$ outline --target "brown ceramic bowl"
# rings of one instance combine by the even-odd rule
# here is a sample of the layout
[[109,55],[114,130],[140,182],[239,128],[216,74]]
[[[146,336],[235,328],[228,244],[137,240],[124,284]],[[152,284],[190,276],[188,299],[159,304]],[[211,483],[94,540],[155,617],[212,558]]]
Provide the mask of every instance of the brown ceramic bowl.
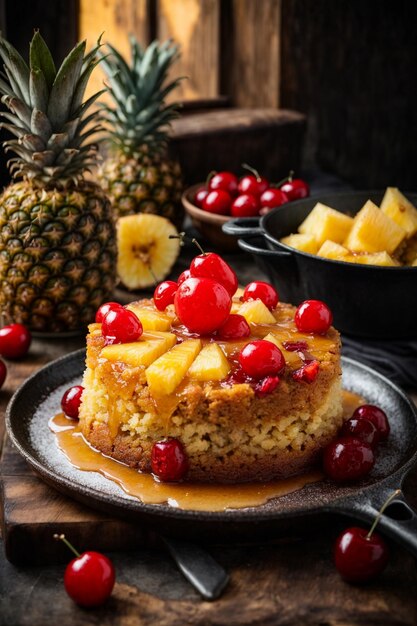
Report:
[[205,184],[199,183],[188,188],[182,195],[182,203],[194,226],[208,242],[218,249],[227,252],[231,252],[239,250],[237,242],[238,237],[232,236],[227,234],[222,231],[222,225],[231,219],[231,215],[219,215],[205,211],[197,207],[194,203],[194,199],[196,191]]

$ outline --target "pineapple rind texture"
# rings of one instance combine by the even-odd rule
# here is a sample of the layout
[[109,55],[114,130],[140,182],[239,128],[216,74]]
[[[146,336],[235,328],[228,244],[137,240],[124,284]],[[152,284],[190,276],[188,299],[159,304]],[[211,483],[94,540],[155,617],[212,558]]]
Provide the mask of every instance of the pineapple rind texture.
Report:
[[187,373],[188,376],[193,379],[204,382],[217,381],[223,380],[229,374],[231,367],[222,349],[215,343],[211,343],[204,346],[189,369]]
[[411,202],[400,192],[398,188],[388,187],[381,202],[380,210],[393,220],[406,231],[408,237],[412,237],[417,231],[417,210]]
[[378,252],[385,251],[390,254],[395,251],[404,239],[406,235],[406,231],[395,223],[393,220],[380,210],[373,202],[369,200],[365,204],[355,217],[352,228],[344,243],[347,248],[356,252]]
[[188,370],[200,351],[202,346],[201,340],[197,339],[189,339],[175,346],[156,360],[146,371],[146,378],[151,395],[160,396],[168,395],[174,392],[184,378]]
[[337,243],[343,243],[349,232],[353,224],[353,219],[349,216],[344,214],[321,203],[317,203],[313,209],[299,227],[298,231],[302,234],[308,234],[314,236],[319,247],[325,240],[331,240]]
[[180,242],[176,237],[178,233],[173,224],[168,220],[160,216],[143,214],[127,216],[119,219],[117,223],[117,240],[118,254],[117,269],[120,279],[128,289],[137,289],[151,286],[165,278],[169,273],[179,254]]

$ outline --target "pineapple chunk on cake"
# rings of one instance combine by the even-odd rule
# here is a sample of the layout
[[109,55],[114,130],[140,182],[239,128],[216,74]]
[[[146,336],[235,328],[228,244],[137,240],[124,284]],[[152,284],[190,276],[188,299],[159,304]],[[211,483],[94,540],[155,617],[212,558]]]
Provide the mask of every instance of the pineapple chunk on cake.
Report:
[[302,360],[298,354],[294,351],[289,351],[285,349],[281,340],[276,336],[272,333],[270,333],[263,338],[263,339],[272,343],[278,347],[282,352],[286,362],[286,364],[295,369],[302,365]]
[[298,228],[299,233],[313,235],[317,242],[319,247],[325,240],[331,240],[337,243],[342,243],[347,236],[353,224],[353,218],[327,206],[319,202],[315,206],[307,217]]
[[393,267],[400,266],[400,263],[394,259],[385,251],[381,252],[352,255],[348,260],[356,264],[375,265],[389,267]]
[[144,366],[147,367],[176,344],[176,336],[172,333],[159,333],[156,337],[155,332],[152,334],[143,334],[144,340],[132,343],[118,344],[114,344],[103,348],[100,354],[101,357],[113,362],[121,362],[134,367]]
[[180,246],[179,239],[169,237],[178,235],[176,228],[169,220],[160,216],[149,214],[137,214],[119,218],[117,225],[117,240],[118,254],[117,269],[119,277],[125,286],[129,289],[137,289],[150,286],[164,279],[169,273],[179,254]]
[[393,220],[380,210],[372,201],[368,200],[356,216],[351,231],[343,244],[349,249],[358,252],[378,252],[385,251],[390,254],[396,250],[406,236],[406,231],[395,223]]
[[280,242],[291,247],[304,252],[312,254],[316,254],[318,249],[318,244],[316,239],[313,234],[307,234],[295,233],[281,239]]
[[247,301],[240,306],[238,313],[244,317],[248,323],[261,324],[272,324],[276,323],[275,318],[270,311],[266,306],[259,298],[255,300]]
[[152,363],[146,370],[146,377],[149,389],[152,395],[159,396],[169,395],[174,392],[185,376],[188,370],[200,351],[202,346],[201,340],[197,339],[189,339],[175,346]]
[[229,374],[231,367],[222,349],[215,343],[210,343],[203,348],[191,366],[187,373],[190,378],[200,381],[219,381],[224,379]]
[[343,246],[333,241],[326,240],[322,245],[316,254],[324,258],[341,261],[349,261],[349,255],[351,255],[349,250]]
[[385,192],[380,208],[382,212],[393,220],[399,226],[405,230],[407,234],[407,237],[412,237],[417,231],[417,210],[411,202],[400,192],[398,188],[388,187]]
[[171,319],[168,315],[149,307],[141,306],[136,303],[131,303],[126,308],[132,311],[138,318],[141,322],[144,330],[167,331],[171,325]]

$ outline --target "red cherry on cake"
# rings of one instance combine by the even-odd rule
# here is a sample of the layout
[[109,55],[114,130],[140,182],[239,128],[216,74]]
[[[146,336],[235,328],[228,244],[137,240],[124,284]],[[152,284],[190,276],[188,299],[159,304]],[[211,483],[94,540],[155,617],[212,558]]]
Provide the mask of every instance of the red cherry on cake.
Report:
[[228,193],[231,197],[237,194],[238,186],[238,180],[237,176],[230,172],[226,171],[222,171],[214,174],[209,180],[208,187],[210,191],[217,190],[221,190]]
[[364,418],[372,422],[377,429],[379,433],[380,440],[383,441],[387,439],[389,435],[390,431],[390,427],[387,416],[384,411],[375,405],[366,404],[357,408],[353,413],[352,418],[360,419]]
[[208,278],[194,278],[192,277],[183,282],[179,287],[176,293],[174,302],[177,315],[182,323],[187,327],[189,331],[199,334],[209,334],[216,330],[225,322],[229,315],[231,306],[231,298],[225,287],[218,282]]
[[186,269],[180,274],[177,280],[177,284],[178,286],[180,285],[186,280],[191,277],[191,274],[189,269]]
[[158,310],[163,311],[165,310],[167,306],[174,303],[175,294],[178,288],[178,284],[173,281],[162,281],[156,288],[153,296],[155,305]]
[[105,602],[111,594],[115,581],[115,572],[113,564],[109,558],[99,552],[89,551],[79,554],[65,537],[65,535],[54,535],[54,538],[62,540],[71,550],[77,556],[67,565],[64,576],[64,584],[66,591],[73,601],[84,607],[95,607],[99,606]]
[[224,340],[235,340],[245,338],[250,336],[251,332],[249,324],[243,316],[238,314],[230,314],[229,316],[222,326],[218,329],[217,334],[218,338]]
[[75,385],[66,390],[62,397],[61,402],[61,407],[64,413],[69,417],[73,419],[79,419],[79,410],[81,403],[84,387],[80,385]]
[[238,284],[237,276],[233,270],[218,254],[210,252],[211,253],[204,253],[194,258],[190,266],[190,276],[198,278],[210,278],[222,284],[232,297],[237,290]]
[[303,365],[292,373],[292,378],[297,382],[304,382],[309,384],[313,383],[316,379],[319,373],[320,367],[319,361],[313,360]]
[[264,191],[260,197],[260,205],[262,209],[266,209],[266,213],[267,212],[272,209],[280,206],[288,202],[288,198],[286,194],[282,190],[275,188],[270,188]]
[[380,439],[380,435],[378,430],[374,424],[369,420],[365,418],[353,418],[353,417],[343,423],[341,431],[341,436],[352,436],[366,442],[373,448],[377,445]]
[[0,388],[2,387],[5,381],[7,374],[7,368],[5,364],[1,359],[0,361]]
[[26,326],[17,323],[13,323],[0,329],[0,355],[9,359],[18,359],[26,355],[30,346],[32,337],[30,332]]
[[294,320],[298,330],[301,332],[306,333],[325,334],[329,329],[333,320],[333,316],[331,311],[327,305],[323,302],[318,300],[306,300],[297,307]]
[[154,443],[151,453],[151,468],[153,473],[162,481],[167,482],[179,481],[183,478],[188,470],[188,461],[186,453],[180,441],[174,438],[169,438]]
[[253,281],[246,286],[242,297],[244,301],[260,299],[270,310],[274,309],[277,305],[279,300],[279,296],[277,291],[275,290],[273,286],[268,283],[261,281]]
[[136,315],[131,311],[122,307],[119,309],[109,311],[104,318],[102,324],[102,334],[107,338],[111,338],[113,343],[128,343],[137,341],[142,334],[143,330],[142,324]]
[[225,191],[220,189],[216,190],[210,191],[203,201],[202,205],[202,209],[208,212],[216,214],[225,215],[229,214],[232,200],[230,194]]
[[262,398],[267,396],[271,394],[275,390],[279,384],[280,380],[278,376],[267,376],[255,385],[255,394],[258,398]]
[[303,180],[298,178],[293,178],[294,172],[291,172],[287,180],[280,185],[280,190],[284,192],[287,196],[290,202],[291,201],[302,199],[308,197],[310,193],[309,185]]
[[337,439],[328,445],[324,450],[323,463],[325,474],[337,482],[345,482],[360,479],[367,475],[373,467],[375,460],[372,448],[369,444],[355,437],[345,437]]
[[268,376],[279,375],[283,370],[285,366],[285,360],[283,354],[276,345],[269,341],[265,340],[256,340],[245,345],[239,353],[239,362],[244,372],[250,376],[258,380]]
[[205,187],[200,187],[196,192],[194,198],[194,203],[197,207],[202,208],[204,200],[210,191]]
[[117,310],[124,307],[122,305],[116,302],[107,302],[102,305],[99,308],[96,313],[95,318],[95,322],[98,323],[102,323],[104,318],[110,310]]
[[234,217],[253,217],[258,216],[259,210],[259,202],[258,198],[253,195],[249,194],[241,194],[234,199],[231,205],[230,213]]

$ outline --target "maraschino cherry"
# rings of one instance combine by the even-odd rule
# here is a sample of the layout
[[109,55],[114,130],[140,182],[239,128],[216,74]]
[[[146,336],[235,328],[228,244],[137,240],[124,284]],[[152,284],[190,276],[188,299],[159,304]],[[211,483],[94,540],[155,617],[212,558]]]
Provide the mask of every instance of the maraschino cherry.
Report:
[[360,479],[366,476],[374,466],[375,460],[374,454],[371,446],[364,441],[355,437],[340,437],[332,442],[325,448],[323,458],[323,465],[326,475],[337,482],[346,482]]
[[237,176],[230,172],[226,171],[222,171],[216,173],[210,178],[208,183],[208,187],[210,191],[216,190],[220,190],[226,192],[231,196],[236,196],[238,189],[238,180]]
[[244,372],[253,378],[258,380],[270,376],[278,376],[283,370],[285,366],[285,360],[283,355],[279,348],[272,342],[265,340],[255,340],[245,345],[239,353],[239,362]]
[[142,324],[136,315],[131,311],[122,307],[120,309],[110,310],[105,316],[102,323],[102,334],[112,343],[125,343],[134,342],[138,340],[142,334],[143,330]]
[[0,388],[2,387],[5,381],[7,374],[7,368],[4,362],[0,359]]
[[19,359],[26,355],[30,346],[32,337],[30,332],[26,326],[17,323],[13,323],[0,329],[0,355],[9,359]]
[[209,192],[209,190],[205,187],[200,187],[196,192],[194,198],[194,203],[197,207],[202,208],[203,204],[204,201]]
[[189,269],[186,269],[180,274],[177,280],[177,284],[178,286],[180,285],[186,280],[191,277],[191,274]]
[[217,334],[218,338],[224,340],[233,340],[242,339],[250,336],[251,332],[250,327],[246,319],[242,315],[236,314],[230,314],[222,326],[218,329]]
[[164,281],[159,283],[155,289],[153,297],[156,308],[161,311],[165,311],[166,307],[174,303],[175,294],[178,288],[178,284],[173,281]]
[[308,197],[310,194],[310,189],[308,184],[303,180],[298,178],[294,178],[294,171],[291,171],[286,180],[279,185],[280,190],[284,192],[287,196],[290,202],[291,201],[302,199]]
[[193,277],[184,281],[178,288],[174,301],[176,313],[182,324],[184,324],[191,332],[203,335],[211,333],[219,328],[225,322],[229,315],[231,307],[231,298],[228,292],[222,284],[210,278],[197,278]]
[[151,452],[151,468],[153,473],[161,480],[165,482],[172,482],[181,480],[185,475],[188,470],[188,459],[183,446],[179,440],[175,438],[168,438],[154,443]]
[[71,551],[75,554],[75,558],[67,565],[64,576],[64,584],[66,591],[73,601],[84,607],[95,607],[99,606],[105,602],[111,594],[115,581],[115,572],[114,567],[110,559],[101,553],[93,551],[88,551],[81,554],[76,550],[63,534],[55,534],[54,539],[63,541]]
[[197,278],[209,278],[218,282],[227,290],[230,296],[234,295],[238,286],[238,281],[235,271],[217,254],[212,252],[206,253],[204,251],[199,244],[196,239],[191,240],[196,244],[201,251],[201,254],[194,258],[190,265],[190,276]]
[[269,181],[264,177],[260,175],[258,171],[247,164],[242,164],[243,168],[248,170],[252,173],[250,175],[246,175],[241,178],[238,185],[238,190],[239,194],[249,194],[258,198],[269,188]]
[[75,385],[66,390],[62,397],[61,402],[61,407],[64,413],[69,417],[73,419],[79,419],[79,410],[81,403],[84,387],[80,385]]
[[259,201],[257,197],[249,193],[245,193],[238,196],[234,199],[231,205],[230,212],[233,217],[253,217],[258,216],[259,212]]
[[379,433],[379,437],[382,442],[387,439],[390,432],[390,427],[387,416],[383,410],[378,407],[374,405],[369,404],[365,404],[357,408],[353,413],[352,418],[359,419],[366,419],[373,423],[377,429]]
[[284,192],[279,189],[275,188],[270,188],[264,191],[260,197],[260,203],[261,209],[260,213],[263,215],[268,212],[272,209],[281,206],[289,201],[288,196]]
[[121,304],[116,302],[107,302],[102,305],[99,308],[96,313],[95,320],[96,323],[102,323],[104,318],[110,310],[114,311],[123,308]]
[[380,519],[386,508],[394,498],[398,496],[401,491],[397,489],[386,501],[380,510],[369,531],[359,527],[351,527],[342,532],[336,540],[334,547],[334,559],[335,565],[344,580],[353,583],[361,583],[370,581],[381,573],[385,568],[389,559],[389,550],[387,545],[383,538],[374,531]]
[[306,300],[297,307],[294,320],[298,330],[304,333],[325,334],[329,329],[333,320],[333,316],[331,311],[325,303],[319,300]]
[[220,189],[210,191],[204,199],[202,203],[202,209],[208,212],[221,215],[227,215],[229,212],[232,200],[230,194]]
[[304,382],[309,384],[313,383],[316,379],[319,373],[320,367],[319,361],[315,360],[309,362],[302,365],[299,369],[295,370],[292,374],[292,378],[297,382]]
[[378,443],[380,439],[380,435],[378,430],[374,424],[369,420],[365,418],[355,418],[353,417],[344,422],[341,431],[341,436],[352,436],[364,441],[374,448]]
[[261,281],[253,281],[246,286],[242,297],[243,301],[253,300],[260,299],[270,310],[274,309],[277,305],[279,301],[279,297],[278,293],[273,286],[268,283]]

